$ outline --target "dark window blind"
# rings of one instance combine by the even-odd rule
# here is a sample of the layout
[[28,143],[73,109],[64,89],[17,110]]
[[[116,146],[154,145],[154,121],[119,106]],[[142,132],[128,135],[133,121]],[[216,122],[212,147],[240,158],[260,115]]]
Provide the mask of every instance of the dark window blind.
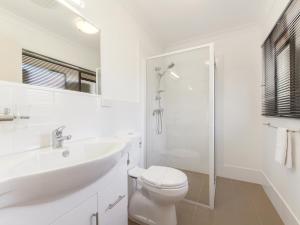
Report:
[[265,65],[263,83],[263,110],[262,114],[266,116],[287,117],[300,118],[300,0],[293,0],[290,4],[265,42],[263,47],[264,55],[264,63]]
[[55,59],[32,52],[27,50],[23,50],[22,59],[22,67],[23,83],[28,84],[34,85],[54,88],[71,90],[84,92],[96,94],[96,73],[92,71],[81,68]]

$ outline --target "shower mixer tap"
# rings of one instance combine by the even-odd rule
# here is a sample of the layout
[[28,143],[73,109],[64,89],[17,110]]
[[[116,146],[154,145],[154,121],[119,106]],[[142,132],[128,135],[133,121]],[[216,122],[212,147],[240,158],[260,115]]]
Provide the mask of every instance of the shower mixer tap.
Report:
[[153,110],[153,116],[155,116],[157,114],[165,112],[164,111],[164,109],[162,108],[157,109]]

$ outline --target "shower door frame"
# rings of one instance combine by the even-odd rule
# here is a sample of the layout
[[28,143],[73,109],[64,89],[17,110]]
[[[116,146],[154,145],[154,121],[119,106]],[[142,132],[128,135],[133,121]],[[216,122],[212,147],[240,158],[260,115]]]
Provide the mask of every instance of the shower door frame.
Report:
[[146,59],[146,66],[145,90],[144,96],[145,100],[145,131],[146,147],[144,157],[144,162],[147,167],[147,157],[149,149],[149,141],[148,118],[148,109],[147,80],[147,61],[154,59],[161,58],[173,55],[187,52],[192,51],[199,49],[205,48],[209,48],[209,206],[200,203],[196,203],[196,204],[214,209],[215,198],[216,182],[215,157],[215,50],[214,43],[209,43],[207,44],[201,45],[189,48],[182,49],[162,54],[150,57]]

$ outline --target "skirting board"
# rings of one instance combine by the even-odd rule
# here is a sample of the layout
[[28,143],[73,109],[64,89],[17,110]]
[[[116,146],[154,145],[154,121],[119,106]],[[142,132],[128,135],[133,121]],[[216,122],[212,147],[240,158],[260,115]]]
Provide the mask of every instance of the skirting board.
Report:
[[255,183],[262,185],[265,191],[272,203],[278,213],[283,221],[285,225],[300,225],[300,221],[290,207],[283,197],[268,177],[263,171],[247,168],[234,166],[230,165],[225,165],[217,171],[217,176],[248,182]]
[[255,183],[263,185],[266,184],[266,180],[264,176],[260,170],[257,170],[249,168],[235,166],[226,164],[220,168],[221,167],[217,167],[217,176],[223,177],[231,179],[243,181],[248,182]]
[[300,221],[290,207],[283,197],[271,181],[268,177],[267,175],[262,172],[262,173],[265,178],[267,183],[264,185],[263,186],[264,189],[269,198],[280,216],[283,221],[285,225],[300,225]]

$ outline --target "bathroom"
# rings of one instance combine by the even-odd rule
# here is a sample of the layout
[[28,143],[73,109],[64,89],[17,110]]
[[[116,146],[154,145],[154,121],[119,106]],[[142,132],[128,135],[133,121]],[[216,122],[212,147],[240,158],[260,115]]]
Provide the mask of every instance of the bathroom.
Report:
[[0,47],[1,51],[0,100],[0,225],[245,225],[300,225],[300,153],[300,114],[298,110],[298,67],[297,40],[300,10],[300,0],[218,0],[169,0],[153,2],[144,0],[0,0]]

